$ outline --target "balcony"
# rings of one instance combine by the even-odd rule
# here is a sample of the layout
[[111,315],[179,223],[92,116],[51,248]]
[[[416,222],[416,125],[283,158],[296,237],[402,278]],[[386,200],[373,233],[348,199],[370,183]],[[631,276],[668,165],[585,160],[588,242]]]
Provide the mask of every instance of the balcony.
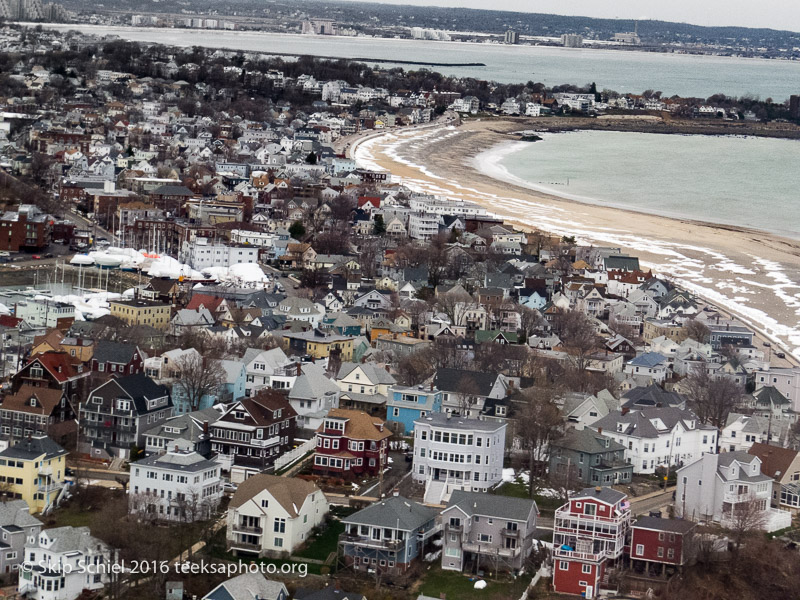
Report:
[[64,483],[57,483],[49,482],[51,483],[39,484],[37,488],[38,492],[45,493],[49,493],[56,492],[60,490],[64,487]]
[[38,469],[38,474],[41,476],[48,477],[52,477],[53,473],[53,468],[50,466],[45,467],[43,466]]
[[462,545],[463,551],[489,556],[498,556],[506,558],[513,558],[519,555],[521,551],[521,547],[511,548],[500,548],[488,542],[467,542]]
[[250,552],[260,552],[262,548],[259,544],[255,544],[243,542],[233,541],[228,541],[227,548],[228,546],[228,550],[244,550]]
[[452,525],[448,523],[449,524],[445,524],[445,528],[446,532],[451,533],[455,533],[459,534],[463,532],[463,525]]
[[574,551],[564,550],[560,548],[554,548],[554,556],[557,558],[561,558],[579,560],[590,562],[598,562],[607,558],[615,558],[612,553],[605,551],[598,553],[586,553]]
[[234,524],[233,529],[234,532],[238,532],[250,534],[260,535],[263,533],[263,529],[261,527],[253,526],[247,526],[240,524]]
[[280,444],[280,436],[276,436],[265,440],[261,439],[255,439],[251,438],[250,443],[251,446],[259,448],[264,448],[274,446]]
[[397,551],[402,549],[404,544],[404,540],[386,539],[382,539],[378,540],[367,537],[357,536],[359,535],[342,534],[340,537],[340,543],[382,550],[388,550]]
[[520,529],[511,529],[505,528],[500,531],[502,536],[510,538],[514,538],[516,539],[520,537]]

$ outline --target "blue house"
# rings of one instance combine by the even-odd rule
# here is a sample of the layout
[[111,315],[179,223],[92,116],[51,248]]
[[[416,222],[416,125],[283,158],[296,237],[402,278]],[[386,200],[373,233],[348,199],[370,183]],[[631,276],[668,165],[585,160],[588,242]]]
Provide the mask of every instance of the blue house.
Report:
[[226,403],[235,402],[245,397],[246,381],[247,376],[245,364],[241,361],[235,360],[221,360],[220,363],[226,374],[226,379],[221,391],[219,401]]
[[435,547],[431,542],[431,538],[439,533],[441,527],[436,525],[437,509],[409,500],[401,496],[393,496],[373,504],[343,520],[345,531],[339,538],[346,564],[358,572],[376,572],[380,574],[399,575],[405,573],[413,563],[426,553],[433,551]]
[[442,391],[435,389],[424,389],[420,386],[416,387],[396,386],[389,387],[387,402],[387,420],[392,428],[400,430],[405,434],[410,434],[414,428],[414,421],[419,419],[433,412],[441,412],[442,400]]
[[172,383],[171,391],[174,407],[173,416],[182,415],[198,410],[202,410],[213,407],[217,402],[218,396],[216,393],[202,395],[196,407],[192,405],[189,392],[179,379]]

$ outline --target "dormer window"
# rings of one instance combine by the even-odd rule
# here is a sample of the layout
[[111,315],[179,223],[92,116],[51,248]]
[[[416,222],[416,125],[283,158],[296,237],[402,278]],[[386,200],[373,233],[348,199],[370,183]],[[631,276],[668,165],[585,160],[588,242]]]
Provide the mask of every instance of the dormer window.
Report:
[[36,399],[35,397],[31,397],[29,401],[29,405],[32,407],[35,407],[36,405]]
[[244,412],[240,411],[236,411],[234,414],[234,417],[239,420],[243,420],[245,417]]

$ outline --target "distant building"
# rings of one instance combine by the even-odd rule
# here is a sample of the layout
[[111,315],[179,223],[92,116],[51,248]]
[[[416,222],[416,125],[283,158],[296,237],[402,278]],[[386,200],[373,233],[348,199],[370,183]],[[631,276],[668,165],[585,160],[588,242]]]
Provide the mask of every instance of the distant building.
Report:
[[519,44],[519,33],[512,30],[507,30],[504,35],[504,42],[507,44]]
[[574,48],[578,48],[582,47],[583,41],[583,36],[576,34],[563,34],[561,37],[561,42],[564,47]]
[[0,452],[0,483],[6,484],[9,495],[26,501],[34,513],[41,512],[58,501],[65,484],[66,459],[67,451],[45,436],[37,436],[28,439]]
[[336,26],[335,21],[327,19],[309,19],[302,22],[301,33],[305,35],[336,35]]
[[790,95],[790,112],[791,118],[796,119],[800,119],[800,95]]
[[613,41],[618,43],[628,45],[641,45],[641,40],[637,32],[624,32],[622,33],[614,33]]
[[[54,222],[53,218],[45,214],[34,205],[20,205],[17,211],[7,211],[0,216],[0,250],[16,252],[22,250],[40,250],[46,247],[50,242],[52,229]],[[0,0],[0,17],[4,16],[2,7],[4,2],[12,2],[16,0]]]
[[135,300],[126,300],[110,301],[110,308],[111,316],[119,318],[127,324],[132,326],[139,325],[149,325],[155,329],[163,331],[169,328],[171,315],[171,305],[155,301],[150,301],[134,299]]

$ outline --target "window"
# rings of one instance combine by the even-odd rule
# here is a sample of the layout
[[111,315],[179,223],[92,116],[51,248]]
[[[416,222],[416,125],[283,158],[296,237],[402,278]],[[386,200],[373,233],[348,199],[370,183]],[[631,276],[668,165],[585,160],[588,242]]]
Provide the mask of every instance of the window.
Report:
[[644,555],[644,545],[642,544],[637,544],[636,547],[636,554],[637,556],[641,556]]
[[596,508],[597,508],[595,504],[587,503],[585,504],[584,505],[584,511],[583,511],[585,515],[590,515],[594,516],[596,513]]
[[592,572],[592,566],[590,565],[585,564],[583,565],[582,566],[582,573],[585,574],[591,574]]
[[659,547],[657,552],[657,556],[660,558],[663,558],[664,554],[664,549],[663,547]]
[[274,538],[274,546],[277,547],[283,547],[283,539],[279,537],[275,537],[277,538]]
[[667,551],[667,558],[672,559],[674,559],[674,550],[673,548],[669,548]]
[[559,569],[563,571],[568,571],[569,569],[569,562],[567,561],[559,561]]
[[286,518],[274,518],[274,532],[279,533],[285,533]]

